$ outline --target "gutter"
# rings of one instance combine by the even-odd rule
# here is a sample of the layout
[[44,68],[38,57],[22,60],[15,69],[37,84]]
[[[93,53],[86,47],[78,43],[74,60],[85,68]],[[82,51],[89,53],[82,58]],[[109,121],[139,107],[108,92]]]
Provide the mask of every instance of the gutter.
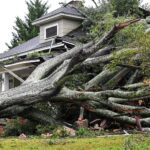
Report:
[[[33,49],[29,51],[19,54],[15,54],[18,56],[16,57],[21,56],[22,56],[36,52],[44,51],[45,50],[50,49],[50,46],[46,46],[48,47],[45,47],[37,49]],[[0,59],[0,62],[11,59],[15,58],[14,57],[14,55],[12,56]],[[51,49],[59,47],[64,46],[64,43],[60,43],[62,44],[57,44],[52,46]]]
[[72,15],[67,14],[63,13],[61,13],[54,16],[48,17],[42,19],[36,20],[31,24],[33,25],[37,25],[38,26],[39,25],[47,22],[56,20],[60,18],[66,17],[67,19],[67,17],[70,18],[79,20],[83,20],[86,18],[83,17]]
[[7,65],[4,65],[5,68],[12,67],[18,65],[26,64],[31,63],[35,63],[40,62],[40,59],[35,59],[37,60],[29,60],[15,63]]

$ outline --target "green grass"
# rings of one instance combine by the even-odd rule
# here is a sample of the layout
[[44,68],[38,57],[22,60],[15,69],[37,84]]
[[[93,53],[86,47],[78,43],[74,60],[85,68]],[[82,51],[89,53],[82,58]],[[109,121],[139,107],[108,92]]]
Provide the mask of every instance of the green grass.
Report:
[[5,139],[0,139],[0,150],[150,150],[150,135],[146,134],[144,135],[124,136],[105,137],[95,138],[77,138],[57,139],[48,139],[34,138],[30,138],[23,140],[15,138]]

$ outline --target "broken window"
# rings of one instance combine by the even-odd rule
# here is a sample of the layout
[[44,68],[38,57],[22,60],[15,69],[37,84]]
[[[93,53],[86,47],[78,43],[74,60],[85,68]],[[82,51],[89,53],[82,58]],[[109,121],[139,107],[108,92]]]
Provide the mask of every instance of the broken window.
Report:
[[47,28],[46,31],[46,38],[49,38],[57,35],[57,26],[52,26],[54,27]]

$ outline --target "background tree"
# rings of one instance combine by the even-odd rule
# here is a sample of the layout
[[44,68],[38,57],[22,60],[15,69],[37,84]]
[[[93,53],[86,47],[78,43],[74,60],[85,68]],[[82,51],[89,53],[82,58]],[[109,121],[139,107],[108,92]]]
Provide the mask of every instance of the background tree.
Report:
[[12,33],[13,38],[12,39],[10,42],[10,44],[6,43],[6,44],[10,49],[30,39],[38,35],[39,31],[39,28],[35,26],[32,25],[32,22],[36,19],[47,13],[47,11],[49,7],[47,6],[47,2],[43,2],[40,0],[31,0],[27,2],[26,1],[28,11],[26,17],[25,15],[25,20],[20,19],[22,18],[16,17],[15,26],[13,27],[15,31],[13,32]]
[[[122,1],[118,0],[101,0],[97,1],[97,4],[95,0],[92,0],[96,7],[102,12],[106,13],[114,11],[114,15],[117,17],[118,16],[126,16],[135,15],[135,16],[139,15],[140,11],[139,10],[139,5],[141,4],[141,0],[120,0]],[[146,6],[141,6],[144,7]]]
[[133,15],[137,15],[139,12],[139,8],[138,8],[141,2],[141,0],[120,0],[122,1],[118,0],[113,0],[109,1],[111,2],[113,9],[115,12],[115,16],[124,16]]

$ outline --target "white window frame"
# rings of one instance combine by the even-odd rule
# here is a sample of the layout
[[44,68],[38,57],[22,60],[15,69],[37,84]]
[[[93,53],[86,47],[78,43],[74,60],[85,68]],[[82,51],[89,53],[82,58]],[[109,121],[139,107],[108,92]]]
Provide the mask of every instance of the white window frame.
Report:
[[[56,36],[58,36],[58,30],[59,32],[58,27],[58,23],[54,24],[53,24],[45,27],[44,30],[44,38],[45,40],[50,39]],[[49,28],[53,27],[56,26],[57,28],[57,34],[54,36],[48,37],[47,39],[46,34],[46,30]]]

